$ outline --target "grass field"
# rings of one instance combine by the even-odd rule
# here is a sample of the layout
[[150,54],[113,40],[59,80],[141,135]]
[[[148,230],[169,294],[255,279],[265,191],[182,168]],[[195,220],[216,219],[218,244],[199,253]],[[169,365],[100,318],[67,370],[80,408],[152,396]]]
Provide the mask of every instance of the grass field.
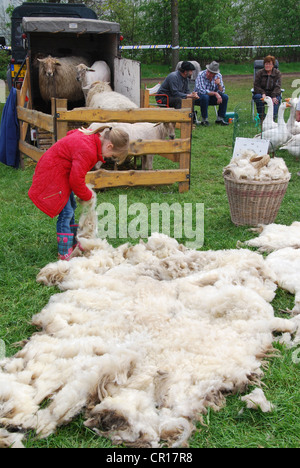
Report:
[[[29,324],[31,317],[45,306],[52,294],[59,292],[54,288],[47,288],[36,283],[35,278],[40,269],[48,263],[55,260],[57,252],[55,229],[55,221],[40,212],[28,199],[27,193],[30,186],[35,165],[27,159],[25,171],[12,169],[0,164],[1,189],[0,194],[0,339],[5,342],[7,355],[13,355],[17,349],[13,344],[30,336],[37,330]],[[198,425],[198,429],[189,441],[192,448],[238,447],[293,448],[299,447],[300,422],[299,365],[292,362],[292,352],[281,345],[274,344],[281,352],[280,357],[271,359],[263,380],[266,397],[276,406],[272,413],[249,410],[240,411],[244,406],[237,395],[228,397],[226,407],[218,413],[211,411],[204,417],[205,426]],[[209,116],[212,125],[208,128],[196,127],[193,131],[190,192],[179,194],[177,184],[170,186],[109,189],[98,193],[98,202],[109,202],[118,207],[119,195],[127,195],[129,204],[142,201],[148,207],[153,203],[203,203],[205,215],[205,233],[203,250],[234,249],[238,240],[244,241],[253,237],[247,226],[237,227],[232,224],[221,170],[231,160],[234,126],[219,127],[214,124],[214,109],[210,107]],[[108,440],[97,436],[83,425],[83,420],[80,416],[67,426],[58,429],[56,433],[45,440],[37,441],[32,432],[29,436],[25,446],[36,448],[42,447],[57,448],[103,448],[112,446]],[[299,218],[300,177],[296,175],[300,169],[298,161],[286,152],[278,152],[285,160],[292,175],[290,183],[276,222],[288,225]],[[245,123],[242,136],[246,136],[252,124],[250,117],[250,91],[253,81],[248,76],[226,79],[226,90],[230,97],[228,111],[233,111],[238,107],[249,126]],[[293,296],[279,289],[273,304],[276,315],[282,316],[280,310],[293,307]],[[286,76],[283,80],[286,98],[296,89],[292,87],[295,77]],[[172,164],[157,156],[155,160],[155,168],[167,167]],[[115,246],[125,242],[138,242],[129,238],[111,240]]]

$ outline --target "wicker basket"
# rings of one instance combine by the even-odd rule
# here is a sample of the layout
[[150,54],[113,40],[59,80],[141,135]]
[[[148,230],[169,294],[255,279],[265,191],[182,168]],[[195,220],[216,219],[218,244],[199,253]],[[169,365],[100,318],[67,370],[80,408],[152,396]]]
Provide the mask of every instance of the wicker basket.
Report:
[[264,182],[243,180],[236,180],[229,176],[224,175],[225,185],[229,203],[232,222],[236,225],[248,225],[255,226],[259,224],[270,224],[274,222],[287,189],[289,180]]

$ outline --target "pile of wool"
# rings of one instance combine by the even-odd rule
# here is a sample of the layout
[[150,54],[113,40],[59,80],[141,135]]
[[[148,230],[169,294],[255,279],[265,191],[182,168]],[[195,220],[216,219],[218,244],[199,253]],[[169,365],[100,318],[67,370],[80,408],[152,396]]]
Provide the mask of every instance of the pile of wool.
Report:
[[296,221],[289,226],[278,224],[260,225],[256,228],[250,229],[254,232],[258,232],[259,236],[255,238],[249,240],[243,243],[245,245],[250,247],[254,247],[258,248],[260,252],[270,252],[288,247],[292,247],[294,249],[300,249],[300,222]]
[[[261,225],[257,228],[251,230],[260,233],[258,237],[245,241],[244,245],[256,247],[261,251],[270,253],[266,259],[266,263],[271,269],[275,275],[277,284],[283,289],[295,295],[295,305],[291,312],[294,315],[300,314],[300,222],[295,221],[290,226],[275,224],[265,225]],[[295,317],[294,322],[300,319]],[[300,334],[297,339],[300,341]]]
[[223,175],[237,180],[260,181],[260,182],[267,181],[276,181],[280,180],[285,181],[290,181],[291,175],[284,160],[276,157],[272,158],[268,155],[260,156],[251,150],[247,150],[238,157],[232,158],[230,164],[224,168]]
[[[173,447],[184,446],[194,429],[194,425],[209,408],[220,409],[225,403],[225,396],[231,393],[244,392],[249,385],[260,384],[263,374],[264,361],[272,350],[275,332],[293,334],[297,327],[291,320],[276,318],[270,302],[274,298],[276,287],[274,274],[260,254],[246,250],[196,251],[188,249],[167,236],[154,234],[149,239],[134,246],[126,244],[114,249],[106,240],[87,238],[86,243],[79,232],[80,240],[86,251],[84,256],[72,258],[69,262],[60,261],[47,265],[38,275],[38,281],[46,285],[57,285],[61,291],[53,296],[43,310],[32,318],[32,323],[41,330],[34,334],[17,354],[0,362],[0,425],[12,431],[36,430],[39,437],[46,437],[84,411],[87,425],[116,443],[124,443],[131,446],[158,447],[163,443]],[[84,219],[89,220],[89,236],[96,229],[94,217],[88,211],[80,224],[84,230]]]

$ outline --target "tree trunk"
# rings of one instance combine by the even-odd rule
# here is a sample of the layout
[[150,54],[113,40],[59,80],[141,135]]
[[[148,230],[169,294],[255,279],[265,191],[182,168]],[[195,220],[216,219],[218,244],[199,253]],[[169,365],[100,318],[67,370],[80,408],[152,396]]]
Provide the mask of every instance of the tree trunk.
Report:
[[179,46],[179,32],[178,11],[178,0],[171,0],[171,12],[172,34],[172,48],[173,46],[172,53],[172,69],[175,70],[176,66],[179,61],[179,48],[175,49],[173,48]]

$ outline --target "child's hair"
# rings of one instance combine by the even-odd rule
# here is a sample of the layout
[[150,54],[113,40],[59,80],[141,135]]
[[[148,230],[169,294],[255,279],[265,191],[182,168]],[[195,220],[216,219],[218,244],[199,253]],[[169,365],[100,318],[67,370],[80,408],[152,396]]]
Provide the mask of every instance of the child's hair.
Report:
[[104,125],[106,126],[101,126],[93,130],[91,129],[86,129],[84,128],[78,129],[82,132],[87,135],[98,134],[96,133],[101,133],[106,130],[103,135],[104,139],[108,140],[112,143],[113,147],[113,153],[114,157],[119,165],[127,158],[129,147],[129,137],[127,133],[121,129],[111,127],[108,125]]

